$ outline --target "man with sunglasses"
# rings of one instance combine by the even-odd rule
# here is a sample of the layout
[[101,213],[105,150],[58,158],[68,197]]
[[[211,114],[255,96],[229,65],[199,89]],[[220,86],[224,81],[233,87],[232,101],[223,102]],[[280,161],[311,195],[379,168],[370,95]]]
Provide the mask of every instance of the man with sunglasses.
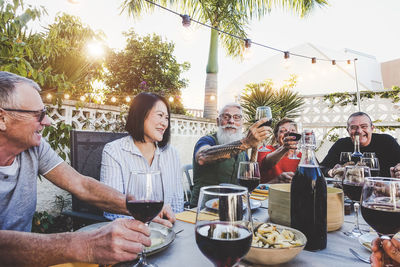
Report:
[[381,134],[373,133],[374,126],[369,115],[363,112],[357,112],[350,115],[347,121],[347,131],[350,137],[342,138],[335,142],[328,152],[328,153],[320,165],[323,167],[325,174],[332,177],[335,172],[333,167],[339,167],[340,155],[341,152],[350,152],[354,151],[354,139],[357,134],[360,136],[360,152],[374,152],[379,161],[380,167],[380,176],[387,177],[391,177],[390,168],[400,162],[400,147],[397,141],[391,136],[387,134]]
[[271,133],[271,128],[265,126],[259,127],[268,120],[264,119],[257,122],[250,127],[246,136],[244,138],[242,133],[243,119],[242,109],[240,105],[236,103],[232,103],[223,107],[217,119],[217,133],[205,136],[199,139],[194,148],[193,161],[193,180],[194,184],[190,204],[191,207],[196,207],[201,187],[211,185],[217,185],[221,183],[226,183],[237,184],[237,172],[239,162],[248,160],[246,152],[249,148],[254,148]]
[[[19,266],[23,265],[38,266],[46,266],[68,262],[113,263],[135,259],[143,247],[151,245],[149,228],[139,221],[128,219],[118,219],[97,230],[81,233],[37,234],[30,233],[33,215],[36,208],[36,185],[38,174],[42,175],[51,182],[81,199],[95,205],[104,210],[116,213],[129,214],[126,208],[124,195],[90,177],[81,175],[61,159],[40,135],[43,128],[50,125],[50,119],[46,114],[46,110],[39,94],[40,87],[33,81],[8,72],[0,72],[0,266]],[[169,226],[173,225],[169,222],[158,217],[157,221]],[[168,216],[172,222],[176,219],[170,214],[161,214]]]

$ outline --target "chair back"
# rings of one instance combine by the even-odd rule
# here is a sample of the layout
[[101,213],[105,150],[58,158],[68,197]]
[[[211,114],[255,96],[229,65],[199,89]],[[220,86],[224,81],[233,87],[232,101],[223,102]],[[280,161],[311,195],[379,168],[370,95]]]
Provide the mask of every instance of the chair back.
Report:
[[[92,177],[99,181],[100,175],[102,152],[105,145],[110,142],[128,135],[128,133],[99,132],[89,131],[84,131],[72,130],[70,134],[71,138],[71,148],[70,146],[71,163],[72,167],[80,173],[84,175]],[[102,217],[103,211],[73,196],[72,199],[72,210],[74,211],[98,215]]]
[[184,194],[185,206],[189,205],[192,191],[193,189],[193,179],[191,174],[190,173],[192,172],[193,168],[192,164],[187,164],[182,167],[182,171],[184,172],[184,177],[186,177],[186,181],[183,181],[184,189]]

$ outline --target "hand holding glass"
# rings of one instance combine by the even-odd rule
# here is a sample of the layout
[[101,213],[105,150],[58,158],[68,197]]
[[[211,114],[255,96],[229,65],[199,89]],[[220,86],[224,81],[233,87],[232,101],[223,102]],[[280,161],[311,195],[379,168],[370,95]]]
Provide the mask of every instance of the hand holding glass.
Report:
[[[301,138],[302,128],[302,124],[299,122],[291,122],[289,128],[288,136],[293,136],[296,138],[292,140],[294,141],[299,141]],[[297,156],[300,151],[297,150],[299,149],[295,149],[291,155],[290,154],[289,159],[301,159]]]
[[[159,214],[163,207],[164,201],[164,195],[162,179],[159,171],[151,171],[147,172],[135,171],[131,172],[126,190],[126,205],[128,210],[135,219],[139,220],[147,225]],[[151,267],[156,265],[147,263],[146,260],[145,249],[141,254],[139,261],[134,267]]]
[[[269,120],[266,122],[259,126],[261,127],[264,126],[271,126],[272,120],[272,112],[270,107],[268,106],[261,106],[259,107],[258,108],[257,106],[255,119],[258,121],[264,118],[266,118]],[[266,145],[264,141],[262,145],[258,150],[258,151],[263,152],[267,152],[271,151],[270,149],[266,148]]]

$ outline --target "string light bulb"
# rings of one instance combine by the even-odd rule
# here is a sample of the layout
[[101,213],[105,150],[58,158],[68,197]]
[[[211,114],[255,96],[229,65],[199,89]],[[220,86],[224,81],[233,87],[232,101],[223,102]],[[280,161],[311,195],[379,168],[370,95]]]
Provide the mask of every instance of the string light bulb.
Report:
[[171,95],[169,98],[169,102],[171,102],[171,104],[174,100],[174,99]]
[[243,57],[246,59],[250,59],[252,56],[252,50],[250,49],[251,47],[251,43],[252,45],[251,39],[246,39],[244,40],[245,42],[245,47]]
[[46,97],[49,101],[50,100],[52,99],[52,96],[49,92]]
[[182,19],[182,25],[185,27],[189,27],[191,24],[191,20],[190,16],[185,14],[186,15],[181,15]]
[[311,59],[312,64],[315,64],[316,63],[316,59],[317,58],[313,57]]
[[285,60],[289,59],[290,55],[289,51],[285,51],[284,54],[284,59],[287,59]]
[[131,99],[128,95],[125,99],[125,101],[129,103],[131,100]]
[[332,60],[332,65],[336,65],[336,60]]
[[64,95],[64,99],[68,100],[70,97],[71,96],[67,93],[65,94]]
[[117,100],[115,96],[114,96],[112,97],[111,98],[111,102],[114,103],[117,101]]
[[351,64],[351,60],[347,60],[347,64]]

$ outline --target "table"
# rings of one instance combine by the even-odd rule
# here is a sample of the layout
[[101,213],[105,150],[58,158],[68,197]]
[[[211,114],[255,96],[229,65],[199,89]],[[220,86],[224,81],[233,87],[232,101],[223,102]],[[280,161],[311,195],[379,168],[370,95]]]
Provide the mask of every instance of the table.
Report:
[[[364,266],[368,265],[357,259],[349,252],[348,248],[353,248],[363,256],[369,257],[370,253],[359,244],[357,239],[350,238],[344,235],[342,231],[348,231],[352,229],[353,225],[353,215],[345,216],[345,221],[341,229],[334,232],[328,233],[327,249],[316,252],[311,252],[304,250],[294,259],[286,264],[277,265],[281,267],[288,266],[301,266],[314,267],[337,266],[345,267]],[[201,267],[214,266],[201,252],[198,248],[195,241],[194,230],[195,225],[177,220],[173,228],[175,232],[183,229],[183,232],[179,233],[173,243],[166,249],[154,255],[148,256],[148,262],[155,263],[160,267],[179,266]],[[264,207],[256,210],[253,214],[254,221],[266,221],[268,218],[268,210]],[[242,261],[240,266],[249,267],[253,267],[260,266]],[[367,225],[359,215],[360,222],[363,229],[368,229]]]

